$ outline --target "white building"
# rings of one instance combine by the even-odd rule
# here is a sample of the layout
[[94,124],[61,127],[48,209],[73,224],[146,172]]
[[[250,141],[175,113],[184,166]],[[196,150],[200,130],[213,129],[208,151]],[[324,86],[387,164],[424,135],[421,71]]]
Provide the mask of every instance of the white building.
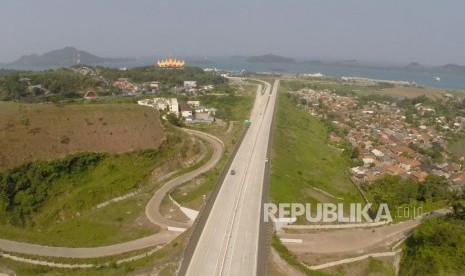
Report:
[[138,101],[138,105],[148,106],[154,108],[158,110],[167,110],[172,113],[179,115],[179,105],[177,99],[175,98],[168,99],[164,98],[155,98],[151,99],[146,99],[140,100]]
[[184,81],[184,88],[189,89],[196,88],[197,86],[197,82],[195,81]]
[[171,98],[169,102],[170,102],[170,106],[169,108],[170,112],[178,116],[179,114],[179,106],[178,102],[176,98]]
[[138,105],[153,107],[153,100],[151,99],[142,99],[144,100],[139,100],[137,101]]
[[153,81],[151,83],[150,81],[149,88],[153,90],[157,90],[159,87],[159,82]]
[[180,104],[180,108],[181,116],[187,119],[188,118],[192,119],[193,115],[193,110],[191,106],[189,104],[183,103],[184,104]]
[[362,159],[362,160],[365,166],[368,166],[375,163],[375,159],[367,157],[365,158]]
[[384,153],[377,149],[373,149],[371,152],[377,157],[384,157]]

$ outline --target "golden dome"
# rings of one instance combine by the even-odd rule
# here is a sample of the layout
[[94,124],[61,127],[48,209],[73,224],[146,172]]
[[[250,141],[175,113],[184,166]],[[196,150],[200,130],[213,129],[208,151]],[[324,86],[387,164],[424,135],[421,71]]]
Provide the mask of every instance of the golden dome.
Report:
[[184,68],[185,62],[184,60],[179,60],[172,57],[168,57],[167,59],[163,60],[158,60],[157,64],[159,68],[166,69],[180,69]]

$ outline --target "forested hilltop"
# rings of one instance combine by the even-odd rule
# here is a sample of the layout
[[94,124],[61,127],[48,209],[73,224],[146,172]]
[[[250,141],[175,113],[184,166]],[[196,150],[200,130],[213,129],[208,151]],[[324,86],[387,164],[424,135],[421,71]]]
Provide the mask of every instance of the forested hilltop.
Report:
[[14,100],[28,102],[50,101],[57,100],[78,98],[83,97],[86,91],[93,90],[100,96],[115,95],[120,94],[124,91],[114,85],[115,81],[121,78],[127,79],[131,82],[142,87],[150,82],[158,82],[162,90],[169,90],[178,86],[182,86],[184,81],[196,81],[198,86],[205,85],[219,85],[227,82],[227,79],[220,76],[212,72],[206,72],[200,68],[192,67],[187,67],[182,70],[160,70],[153,66],[135,68],[124,70],[108,68],[79,66],[77,67],[43,71],[12,71],[4,70],[0,71],[0,100],[9,101]]
[[465,271],[465,205],[463,201],[457,201],[452,204],[454,213],[444,218],[435,218],[424,222],[416,229],[411,237],[407,239],[406,244],[401,263],[400,275],[463,275]]
[[112,91],[111,87],[107,86],[104,81],[88,76],[76,74],[72,70],[66,69],[61,69],[57,70],[50,70],[37,72],[29,71],[25,72],[21,71],[9,73],[0,77],[0,100],[8,101],[12,100],[29,101],[37,100],[46,96],[57,96],[60,98],[76,98],[82,96],[79,94],[88,89],[94,89],[100,91]]

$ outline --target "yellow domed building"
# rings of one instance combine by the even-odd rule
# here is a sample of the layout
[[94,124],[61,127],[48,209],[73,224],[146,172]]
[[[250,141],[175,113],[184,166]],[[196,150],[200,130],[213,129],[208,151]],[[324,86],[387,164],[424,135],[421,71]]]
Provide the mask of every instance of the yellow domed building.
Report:
[[170,57],[164,60],[158,60],[157,64],[159,69],[183,69],[185,65],[185,61],[183,60],[179,60],[172,57]]

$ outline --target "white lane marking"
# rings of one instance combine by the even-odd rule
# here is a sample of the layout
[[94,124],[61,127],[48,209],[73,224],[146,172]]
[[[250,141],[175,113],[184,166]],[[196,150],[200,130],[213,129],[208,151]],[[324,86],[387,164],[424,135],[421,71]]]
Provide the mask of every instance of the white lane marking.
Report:
[[303,240],[301,239],[294,239],[284,238],[280,238],[281,242],[286,243],[302,244],[303,242]]

